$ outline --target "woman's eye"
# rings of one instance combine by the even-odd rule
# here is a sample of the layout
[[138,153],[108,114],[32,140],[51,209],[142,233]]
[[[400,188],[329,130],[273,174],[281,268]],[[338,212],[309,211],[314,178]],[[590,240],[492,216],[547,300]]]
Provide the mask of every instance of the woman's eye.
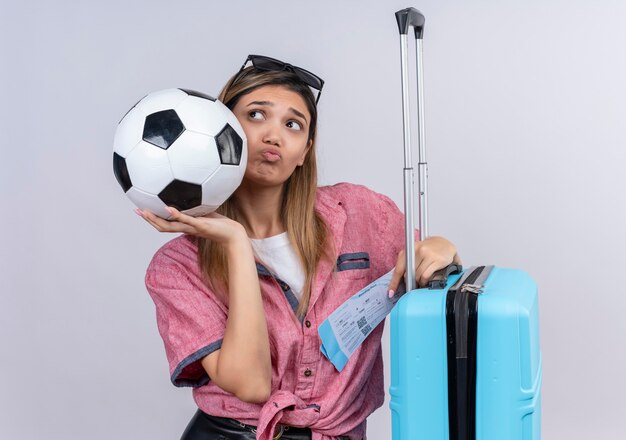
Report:
[[254,110],[250,112],[249,113],[249,117],[253,119],[260,120],[264,119],[263,118],[263,114],[261,112]]
[[292,120],[287,123],[287,126],[296,130],[300,130],[302,129],[302,125],[299,122],[295,121]]

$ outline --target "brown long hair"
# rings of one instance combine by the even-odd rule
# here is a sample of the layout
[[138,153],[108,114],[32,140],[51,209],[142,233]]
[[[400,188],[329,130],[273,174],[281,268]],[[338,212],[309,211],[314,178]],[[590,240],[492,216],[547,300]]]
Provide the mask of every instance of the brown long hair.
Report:
[[[279,85],[299,94],[304,100],[311,117],[308,136],[311,145],[302,166],[297,167],[284,185],[280,216],[289,238],[304,268],[305,279],[301,301],[296,312],[300,318],[307,313],[313,279],[317,265],[323,257],[332,258],[334,251],[328,226],[314,209],[317,185],[317,170],[315,144],[317,121],[317,110],[314,97],[309,87],[300,81],[294,74],[287,71],[263,71],[248,67],[231,78],[220,93],[219,100],[232,110],[241,97],[260,87],[270,85]],[[218,244],[206,239],[198,238],[198,260],[201,271],[210,287],[224,298],[228,294],[228,267],[226,255],[222,247]],[[239,221],[239,211],[232,195],[216,212]]]

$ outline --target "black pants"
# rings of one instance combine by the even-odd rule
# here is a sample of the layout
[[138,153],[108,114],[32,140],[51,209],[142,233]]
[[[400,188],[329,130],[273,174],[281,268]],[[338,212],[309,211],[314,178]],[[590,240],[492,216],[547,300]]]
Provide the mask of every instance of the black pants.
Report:
[[[248,425],[243,425],[234,419],[218,417],[207,414],[200,410],[198,410],[189,423],[180,440],[255,440],[256,436],[254,431],[255,427]],[[283,433],[280,437],[281,440],[311,440],[311,430],[308,428],[285,427]],[[348,437],[340,437],[348,440]]]

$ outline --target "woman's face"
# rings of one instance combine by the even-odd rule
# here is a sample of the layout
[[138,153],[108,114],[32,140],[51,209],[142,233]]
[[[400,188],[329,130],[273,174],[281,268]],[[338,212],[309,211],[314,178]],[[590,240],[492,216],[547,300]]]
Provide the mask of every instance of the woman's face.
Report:
[[278,186],[283,184],[291,175],[297,166],[302,165],[310,146],[308,139],[309,126],[311,118],[304,100],[299,94],[281,86],[270,85],[258,88],[240,98],[233,111],[243,128],[247,137],[248,155],[248,161],[244,181],[263,186]]

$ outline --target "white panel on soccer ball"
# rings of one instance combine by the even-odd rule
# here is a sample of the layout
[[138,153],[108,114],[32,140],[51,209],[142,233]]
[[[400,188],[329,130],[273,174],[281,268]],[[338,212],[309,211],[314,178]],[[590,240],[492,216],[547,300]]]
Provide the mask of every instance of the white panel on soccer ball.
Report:
[[219,101],[212,101],[194,96],[188,96],[185,100],[180,103],[175,109],[186,129],[189,130],[214,136],[219,133],[225,124],[224,114],[219,107],[220,103],[223,106]]
[[130,152],[142,139],[145,116],[146,116],[143,112],[136,107],[135,107],[129,111],[120,122],[115,132],[113,150],[121,156],[126,158]]
[[170,147],[167,152],[170,159],[171,169],[175,178],[186,182],[192,183],[201,184],[219,168],[220,164],[220,159],[216,143],[213,137],[208,135],[185,130],[181,135]]
[[158,216],[167,219],[171,216],[166,209],[166,205],[159,199],[157,195],[150,194],[140,190],[133,186],[126,194],[137,207],[141,209],[146,209]]
[[137,105],[146,115],[165,110],[173,109],[182,101],[188,97],[186,93],[178,89],[167,89],[151,93],[141,100]]
[[157,194],[174,179],[171,169],[168,156],[167,151],[146,142],[141,141],[131,152],[126,159],[126,163],[129,175],[134,187],[151,194]]
[[245,167],[224,165],[221,165],[217,172],[202,184],[202,205],[208,205],[219,206],[238,188],[241,183],[243,176],[242,170],[245,171]]

